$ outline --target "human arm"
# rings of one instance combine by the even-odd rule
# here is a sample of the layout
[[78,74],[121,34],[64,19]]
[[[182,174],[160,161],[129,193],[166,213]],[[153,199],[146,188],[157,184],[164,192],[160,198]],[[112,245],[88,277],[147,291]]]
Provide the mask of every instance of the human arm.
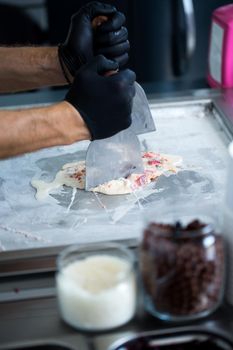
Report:
[[[110,59],[114,59],[122,65],[128,60],[128,53],[129,46],[127,29],[122,26],[125,20],[124,15],[116,10],[113,6],[97,2],[92,2],[81,8],[79,12],[72,17],[70,28],[65,43],[55,47],[0,47],[0,93],[14,92],[35,89],[43,87],[65,85],[67,84],[67,80],[64,75],[64,69],[69,81],[71,82],[76,71],[83,65],[91,60],[95,54],[103,54]],[[102,22],[105,17],[104,24]]]
[[47,107],[17,110],[0,110],[0,158],[5,158],[16,155],[37,150],[42,148],[60,145],[67,145],[77,141],[88,139],[97,139],[109,137],[130,126],[131,120],[131,116],[132,100],[135,93],[134,83],[135,79],[135,74],[129,70],[123,70],[116,74],[111,76],[103,76],[108,71],[117,70],[118,64],[107,59],[102,56],[98,56],[86,65],[82,67],[75,77],[74,81],[67,94],[64,101]]
[[60,145],[67,145],[77,141],[88,139],[90,139],[90,133],[80,114],[72,105],[65,101],[49,106],[40,108],[34,108],[18,110],[0,110],[0,158],[5,158],[37,150],[43,148]]
[[65,85],[67,82],[64,77],[59,61],[57,51],[57,47],[0,47],[0,93],[12,92],[29,90],[53,85],[54,86]]

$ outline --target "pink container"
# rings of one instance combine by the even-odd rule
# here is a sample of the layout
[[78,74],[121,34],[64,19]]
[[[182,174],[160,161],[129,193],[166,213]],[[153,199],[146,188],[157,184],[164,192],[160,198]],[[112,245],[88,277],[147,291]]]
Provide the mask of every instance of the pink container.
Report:
[[216,88],[214,87],[228,88],[233,87],[233,4],[218,8],[214,11],[212,16],[212,20],[210,36],[209,54],[208,61],[208,72],[207,79],[210,86]]

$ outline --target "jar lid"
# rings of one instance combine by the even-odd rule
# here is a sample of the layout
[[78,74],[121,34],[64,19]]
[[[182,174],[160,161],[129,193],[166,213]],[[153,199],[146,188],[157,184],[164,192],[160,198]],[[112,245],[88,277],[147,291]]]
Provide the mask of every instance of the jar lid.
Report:
[[147,226],[146,231],[146,232],[154,234],[156,236],[167,238],[178,239],[188,239],[215,233],[214,226],[212,223],[205,223],[197,219],[192,221],[186,225],[182,225],[180,221],[178,221],[173,224],[168,224],[152,222]]

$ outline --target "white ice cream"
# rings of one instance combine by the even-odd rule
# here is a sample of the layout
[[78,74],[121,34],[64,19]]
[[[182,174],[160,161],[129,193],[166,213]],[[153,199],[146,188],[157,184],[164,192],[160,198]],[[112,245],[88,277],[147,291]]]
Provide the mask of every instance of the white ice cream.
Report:
[[[182,162],[182,158],[180,156],[161,154],[153,152],[145,152],[141,154],[144,167],[144,174],[132,174],[127,178],[115,179],[91,189],[90,191],[102,193],[108,195],[119,195],[131,193],[147,185],[152,181],[154,181],[162,175],[168,175],[177,173]],[[50,183],[40,180],[33,179],[31,182],[32,186],[37,189],[36,197],[38,200],[42,200],[46,198],[50,192],[64,185],[67,186],[80,189],[85,189],[85,182],[86,172],[85,161],[78,161],[80,162],[66,163],[56,175],[54,180]]]

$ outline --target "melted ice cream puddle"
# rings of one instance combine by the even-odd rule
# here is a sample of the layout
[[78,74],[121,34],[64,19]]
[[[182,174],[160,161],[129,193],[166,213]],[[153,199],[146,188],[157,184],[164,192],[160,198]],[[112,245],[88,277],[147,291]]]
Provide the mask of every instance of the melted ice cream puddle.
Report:
[[[121,178],[107,182],[92,189],[93,192],[97,192],[109,195],[129,194],[155,180],[163,174],[169,175],[171,174],[175,174],[179,171],[179,167],[182,163],[182,158],[179,156],[155,153],[156,152],[145,152],[141,154],[144,166],[144,174],[132,174],[127,178]],[[70,187],[85,190],[85,176],[86,174],[85,161],[78,161],[80,162],[66,163],[56,175],[54,180],[50,183],[40,180],[33,179],[31,182],[32,186],[37,189],[36,199],[42,200],[48,196],[50,192],[64,185]]]

